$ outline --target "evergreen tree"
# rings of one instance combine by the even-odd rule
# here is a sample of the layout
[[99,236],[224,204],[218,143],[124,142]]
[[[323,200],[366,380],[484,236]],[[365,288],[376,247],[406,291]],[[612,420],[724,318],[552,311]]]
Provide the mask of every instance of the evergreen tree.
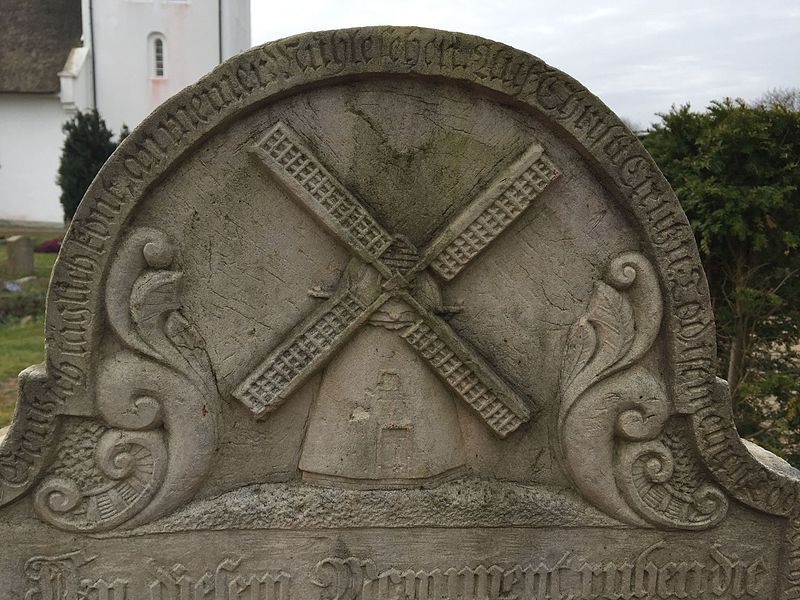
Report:
[[671,184],[692,224],[708,279],[716,318],[720,356],[719,375],[729,381],[734,403],[734,411],[739,432],[800,466],[800,104],[797,92],[777,90],[752,104],[730,99],[712,103],[706,111],[694,112],[689,106],[675,107],[640,137]]
[[72,219],[82,198],[96,174],[117,146],[112,140],[113,134],[95,109],[87,112],[78,112],[74,117],[63,125],[62,129],[66,135],[56,182],[62,189],[60,198],[66,221]]
[[130,135],[130,131],[128,127],[125,123],[123,123],[118,136],[118,140],[117,145],[121,144],[124,139]]

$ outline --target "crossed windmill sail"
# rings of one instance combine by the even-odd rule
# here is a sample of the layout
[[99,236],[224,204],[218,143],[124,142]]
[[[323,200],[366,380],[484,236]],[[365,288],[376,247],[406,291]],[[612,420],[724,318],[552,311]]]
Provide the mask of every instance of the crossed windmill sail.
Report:
[[297,326],[232,393],[259,417],[275,409],[316,371],[328,361],[369,317],[391,298],[395,297],[407,304],[416,315],[414,323],[399,332],[400,336],[425,360],[442,381],[477,412],[497,435],[504,438],[530,418],[531,409],[458,334],[406,289],[416,275],[429,267],[445,280],[451,280],[510,225],[559,174],[539,144],[532,144],[509,168],[442,230],[420,255],[401,247],[398,253],[398,238],[385,230],[370,213],[322,164],[287,125],[279,121],[252,149],[279,183],[345,244],[366,267],[359,275],[349,274],[332,297],[322,304]]

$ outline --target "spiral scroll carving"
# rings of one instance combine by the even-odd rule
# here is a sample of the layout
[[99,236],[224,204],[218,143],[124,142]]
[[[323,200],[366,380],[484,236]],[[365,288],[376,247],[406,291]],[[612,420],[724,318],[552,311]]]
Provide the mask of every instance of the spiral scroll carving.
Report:
[[671,420],[671,405],[664,383],[644,359],[651,350],[659,334],[663,312],[660,288],[654,268],[641,254],[631,252],[620,255],[612,261],[605,282],[597,282],[586,313],[570,328],[562,364],[558,428],[562,461],[570,478],[587,499],[615,518],[634,525],[697,529],[713,526],[727,513],[727,500],[721,490],[710,482],[696,457],[685,449],[691,446],[682,436],[685,427]]
[[91,421],[78,424],[65,433],[54,467],[37,491],[34,500],[35,509],[42,517],[64,529],[75,531],[89,531],[112,528],[125,522],[142,509],[152,498],[156,489],[163,479],[166,465],[166,450],[162,434],[156,431],[131,432],[113,429]]
[[190,497],[204,479],[216,449],[218,397],[215,379],[201,337],[180,310],[182,273],[175,269],[175,249],[165,234],[152,228],[135,229],[121,245],[106,282],[106,311],[115,349],[100,360],[95,377],[96,408],[101,420],[81,425],[63,437],[56,462],[37,490],[34,505],[41,518],[61,528],[74,531],[101,531],[121,526],[132,527],[166,514]]

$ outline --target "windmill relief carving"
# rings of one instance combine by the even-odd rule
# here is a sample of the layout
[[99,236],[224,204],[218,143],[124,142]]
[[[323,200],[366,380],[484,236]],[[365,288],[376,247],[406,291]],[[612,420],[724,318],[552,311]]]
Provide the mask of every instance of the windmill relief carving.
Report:
[[[444,318],[452,309],[442,304],[441,286],[456,277],[476,256],[509,227],[559,174],[539,143],[532,144],[510,167],[462,210],[425,248],[418,249],[404,236],[387,231],[357,198],[339,182],[287,124],[279,122],[251,149],[273,177],[350,251],[352,257],[334,292],[275,348],[237,387],[233,394],[259,418],[283,404],[301,385],[325,366],[340,374],[329,381],[347,381],[341,365],[376,362],[369,350],[372,334],[363,332],[366,327],[383,330],[379,344],[394,357],[343,395],[351,397],[357,387],[361,402],[347,411],[332,410],[340,390],[331,390],[324,377],[304,447],[301,468],[308,477],[354,478],[357,462],[360,480],[401,485],[403,481],[438,480],[462,466],[459,429],[453,399],[468,404],[497,437],[505,438],[530,419],[535,409],[534,399],[523,397],[480,355],[449,326]],[[317,432],[321,422],[337,431],[336,418],[356,421],[380,421],[381,426],[367,434],[375,438],[375,456],[354,460],[352,469],[332,466],[329,456],[348,456],[347,448],[335,447],[339,436]],[[417,469],[395,465],[395,473],[387,472],[387,465],[406,454],[411,465],[415,451],[425,447],[429,464]],[[403,416],[397,412],[398,401],[414,403]],[[442,423],[439,433],[423,425],[424,420]],[[390,391],[394,402],[380,402]]]

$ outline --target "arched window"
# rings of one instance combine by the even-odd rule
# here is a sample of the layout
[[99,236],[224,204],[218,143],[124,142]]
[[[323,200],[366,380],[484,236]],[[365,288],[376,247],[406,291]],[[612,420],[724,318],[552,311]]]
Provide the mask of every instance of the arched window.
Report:
[[148,37],[148,45],[149,69],[152,78],[162,78],[166,77],[166,43],[163,35],[159,33],[151,33]]
[[154,38],[154,61],[155,77],[164,77],[164,55],[163,40],[160,38]]

